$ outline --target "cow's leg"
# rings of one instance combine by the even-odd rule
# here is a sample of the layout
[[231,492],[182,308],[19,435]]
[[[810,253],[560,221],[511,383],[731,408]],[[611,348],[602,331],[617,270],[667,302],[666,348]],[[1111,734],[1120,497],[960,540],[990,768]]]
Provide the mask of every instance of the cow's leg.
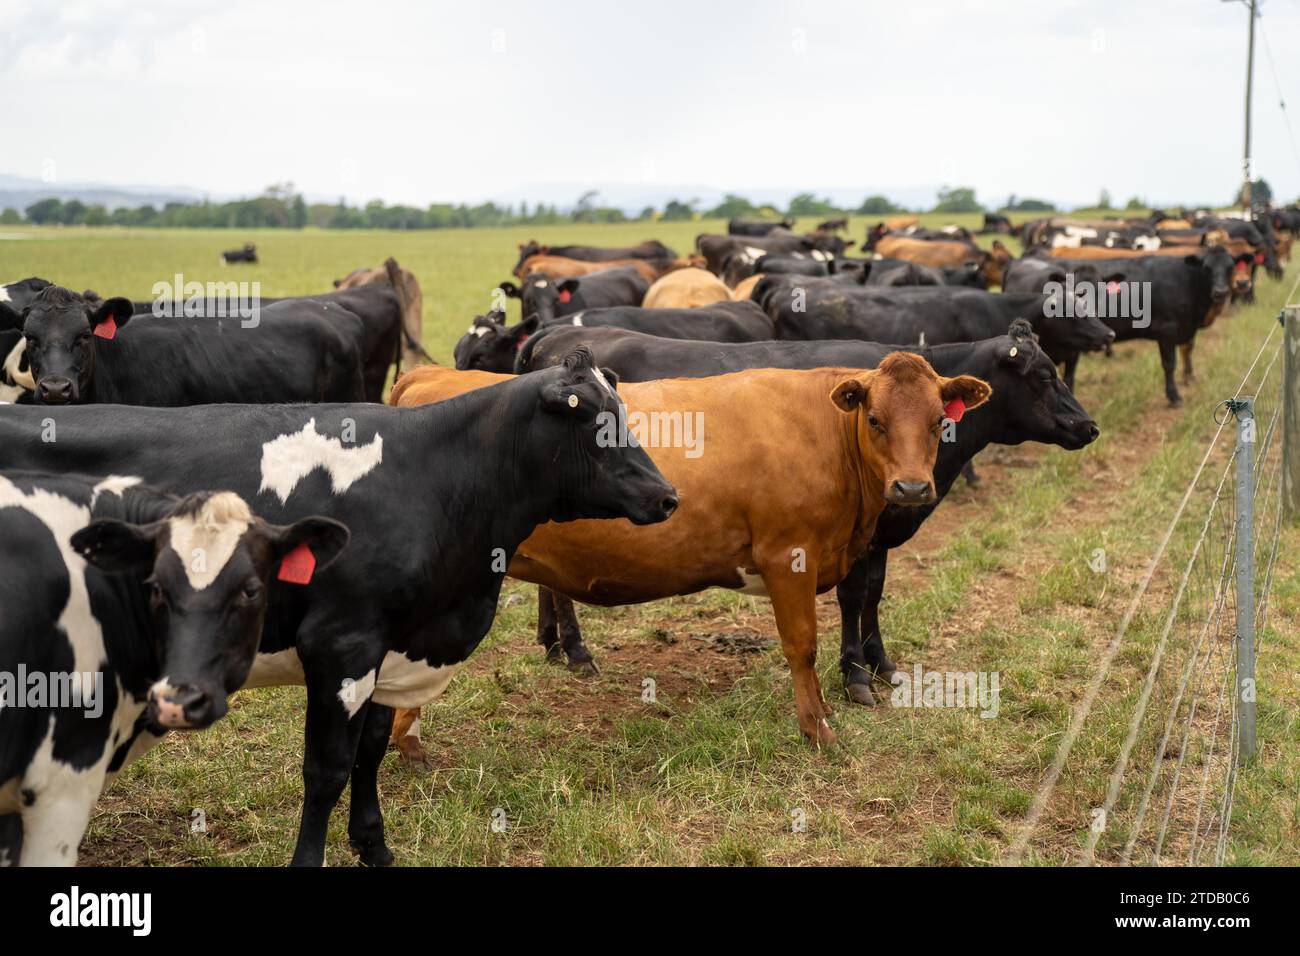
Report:
[[553,594],[548,588],[538,586],[538,613],[537,632],[538,642],[545,648],[547,661],[558,663],[563,660],[563,648],[559,642],[559,631]]
[[961,473],[967,485],[973,488],[980,485],[982,480],[978,474],[973,464],[973,460],[968,460],[962,467]]
[[1165,381],[1165,389],[1168,400],[1172,406],[1180,406],[1182,401],[1174,380],[1176,367],[1176,352],[1174,343],[1161,340],[1159,344],[1160,355]]
[[1184,384],[1190,384],[1194,379],[1194,373],[1192,359],[1192,354],[1194,346],[1194,339],[1178,347],[1182,358],[1183,380]]
[[77,861],[79,844],[84,835],[96,800],[102,791],[103,773],[99,773],[97,782],[87,778],[88,773],[78,773],[69,767],[68,773],[58,773],[60,779],[31,794],[20,810],[22,825],[22,847],[19,859],[19,866],[74,866]]
[[300,644],[307,686],[307,708],[303,765],[304,801],[297,842],[292,861],[293,866],[318,866],[323,865],[328,819],[346,784],[356,759],[379,661],[375,659],[361,664],[359,655],[331,654],[326,646],[318,653],[305,654]]
[[837,598],[841,615],[841,644],[840,667],[847,697],[851,701],[867,706],[874,706],[877,702],[870,688],[871,675],[863,655],[860,626],[867,587],[867,557],[863,556],[853,566],[837,587]]
[[882,599],[887,570],[888,548],[872,546],[866,557],[869,571],[867,580],[865,608],[861,628],[863,636],[863,655],[870,673],[885,685],[892,686],[896,665],[886,654],[879,622],[879,606]]
[[583,640],[574,602],[569,598],[556,592],[548,592],[552,597],[560,644],[563,649],[570,670],[580,673],[598,674],[599,671],[589,650]]
[[385,844],[383,822],[377,787],[378,770],[386,751],[390,730],[394,722],[393,708],[371,701],[367,708],[351,776],[351,796],[348,832],[350,845],[364,866],[387,866],[393,863],[393,855]]
[[832,745],[837,738],[826,719],[832,711],[823,697],[816,670],[817,630],[815,609],[816,571],[812,568],[799,572],[791,570],[788,554],[761,569],[771,600],[784,654],[791,668],[798,721],[805,738],[819,747]]
[[1077,351],[1067,356],[1062,363],[1063,368],[1062,373],[1062,379],[1067,387],[1073,392],[1074,390],[1075,377],[1080,355]]
[[21,853],[23,832],[22,816],[17,812],[0,815],[0,867],[18,867]]
[[398,751],[400,759],[405,763],[414,766],[429,766],[429,758],[420,741],[420,708],[397,709],[392,722],[390,741]]

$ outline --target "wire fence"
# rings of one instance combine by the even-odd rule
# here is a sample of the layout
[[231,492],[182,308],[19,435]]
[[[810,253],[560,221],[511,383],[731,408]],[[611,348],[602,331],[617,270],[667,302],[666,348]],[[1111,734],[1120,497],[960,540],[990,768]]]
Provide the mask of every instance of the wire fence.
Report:
[[[1083,865],[1222,865],[1228,852],[1233,806],[1241,768],[1254,754],[1256,744],[1254,659],[1274,635],[1268,615],[1284,520],[1284,422],[1300,420],[1300,410],[1284,408],[1295,389],[1295,369],[1286,368],[1287,341],[1300,349],[1300,306],[1285,330],[1274,322],[1234,392],[1216,407],[1216,428],[1082,696],[1004,861],[1023,863],[1057,788],[1074,791],[1074,806],[1088,804],[1085,833],[1075,861]],[[1114,745],[1095,745],[1095,735],[1078,748],[1081,731],[1090,719]],[[1088,790],[1100,774],[1107,783],[1101,799]],[[1068,761],[1072,771],[1064,787],[1060,785]]]

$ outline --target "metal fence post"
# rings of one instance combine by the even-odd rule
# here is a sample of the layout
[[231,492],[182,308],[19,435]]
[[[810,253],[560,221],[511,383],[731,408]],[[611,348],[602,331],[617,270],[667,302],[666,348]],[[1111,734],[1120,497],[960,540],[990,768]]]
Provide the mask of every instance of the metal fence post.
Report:
[[1292,522],[1300,520],[1300,306],[1287,306],[1284,313],[1282,404],[1282,504],[1285,517]]
[[1254,485],[1254,455],[1256,432],[1253,397],[1245,397],[1228,403],[1237,419],[1236,470],[1235,492],[1236,522],[1237,633],[1236,638],[1236,686],[1239,726],[1239,763],[1253,758],[1256,750],[1255,699],[1255,626],[1253,513]]

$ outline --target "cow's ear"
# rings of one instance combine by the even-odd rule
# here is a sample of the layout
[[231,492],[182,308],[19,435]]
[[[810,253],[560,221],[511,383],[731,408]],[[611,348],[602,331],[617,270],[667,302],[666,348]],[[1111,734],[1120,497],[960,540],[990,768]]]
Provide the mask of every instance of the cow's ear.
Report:
[[504,281],[497,288],[504,293],[509,298],[520,298],[520,289],[514,282]]
[[833,390],[830,397],[833,403],[844,412],[851,412],[860,407],[864,407],[868,403],[870,379],[874,373],[869,373],[865,376],[846,379],[837,384]]
[[350,529],[339,521],[324,516],[310,516],[287,526],[271,525],[266,526],[271,542],[272,552],[277,562],[300,546],[307,545],[315,561],[314,571],[323,570],[336,559],[350,539]]
[[572,294],[579,288],[580,280],[576,278],[569,278],[560,282],[557,287],[558,291],[562,293],[565,292]]
[[520,321],[521,322],[509,331],[512,338],[528,337],[535,333],[540,324],[540,317],[535,313]]
[[616,389],[619,382],[619,376],[613,369],[607,368],[601,368],[600,371],[610,386],[612,388]]
[[856,245],[856,240],[849,240],[844,242],[844,249],[846,250],[851,247]]
[[950,378],[940,378],[941,399],[946,406],[955,399],[961,399],[967,410],[977,407],[987,401],[992,393],[992,389],[987,382],[969,375],[961,375]]
[[107,323],[111,320],[117,328],[121,328],[131,319],[134,309],[130,300],[120,297],[113,297],[103,302],[96,308],[90,312],[89,318],[92,329],[103,324]]
[[93,521],[87,526],[73,534],[70,540],[73,549],[90,564],[108,573],[125,573],[145,570],[153,566],[157,536],[162,526],[158,523],[141,526],[110,518],[101,518]]

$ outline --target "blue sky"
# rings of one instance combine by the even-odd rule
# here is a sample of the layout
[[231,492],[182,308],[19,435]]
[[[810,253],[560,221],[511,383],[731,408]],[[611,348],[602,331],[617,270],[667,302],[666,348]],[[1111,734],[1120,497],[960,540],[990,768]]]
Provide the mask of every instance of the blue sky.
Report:
[[[0,172],[70,182],[196,186],[222,195],[255,193],[271,182],[292,181],[307,194],[428,204],[514,194],[530,183],[704,184],[737,191],[766,186],[843,187],[873,192],[926,184],[970,184],[989,201],[1016,194],[1085,201],[1106,187],[1119,202],[1134,194],[1160,201],[1226,201],[1240,173],[1247,17],[1244,5],[1213,0],[952,0],[934,3],[815,0],[630,4],[599,2],[368,3],[122,0],[0,0],[0,105],[9,127]],[[1261,45],[1256,62],[1256,169],[1288,200],[1300,195],[1300,165],[1278,109],[1272,69]],[[1300,0],[1265,0],[1261,22],[1284,89],[1300,99]]]

